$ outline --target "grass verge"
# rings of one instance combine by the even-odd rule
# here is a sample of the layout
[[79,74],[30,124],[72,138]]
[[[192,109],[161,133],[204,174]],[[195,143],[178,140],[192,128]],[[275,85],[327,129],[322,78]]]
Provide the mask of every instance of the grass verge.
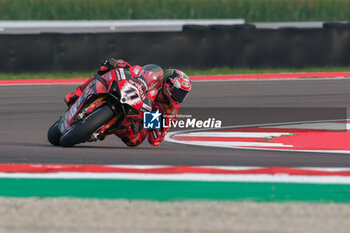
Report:
[[207,19],[230,18],[243,18],[250,22],[285,21],[348,21],[350,17],[349,13],[350,9],[350,1],[346,0],[209,0],[127,0],[129,1],[121,0],[61,0],[57,1],[49,0],[23,0],[19,1],[11,0],[0,0],[0,19],[11,20],[17,19],[28,20],[51,20],[74,19],[103,19],[107,20],[114,19]]
[[173,201],[197,200],[238,201],[271,202],[286,202],[290,201],[305,202],[323,202],[350,203],[350,185],[344,184],[319,184],[285,183],[236,182],[214,182],[192,181],[141,180],[87,179],[41,179],[1,178],[0,183],[1,188],[0,196],[9,197],[58,197],[81,198],[119,199],[140,200]]

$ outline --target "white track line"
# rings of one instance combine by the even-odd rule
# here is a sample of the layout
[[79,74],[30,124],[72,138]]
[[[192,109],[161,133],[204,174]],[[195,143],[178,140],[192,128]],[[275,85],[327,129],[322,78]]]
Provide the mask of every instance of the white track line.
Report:
[[[248,148],[251,147],[280,147],[291,148],[294,146],[290,145],[287,145],[279,143],[271,143],[265,142],[267,143],[261,142],[220,142],[214,141],[216,142],[200,141],[179,141],[172,139],[166,141],[172,142],[189,145],[201,146],[214,147],[224,148],[239,149],[261,149],[262,151],[262,148]],[[270,150],[275,150],[273,149],[272,149]]]
[[[288,152],[296,152],[319,153],[327,153],[346,154],[350,154],[350,150],[326,150],[328,151],[320,150],[303,150],[285,149],[275,148],[277,149],[267,148],[254,148],[235,146],[230,146],[225,143],[214,144],[210,144],[210,142],[184,141],[176,140],[172,138],[172,136],[179,135],[188,135],[191,133],[199,133],[205,131],[216,130],[214,129],[195,129],[193,130],[184,130],[180,131],[170,132],[165,136],[165,141],[174,143],[190,145],[199,146],[215,147],[224,148],[238,149],[251,150],[277,151]],[[347,121],[350,119],[336,119],[332,120],[312,121],[291,122],[281,123],[273,123],[249,125],[244,125],[230,126],[219,128],[222,129],[236,129],[241,128],[262,127],[271,127],[276,126],[285,127],[292,124],[298,125],[302,124],[321,123],[328,123],[338,121]],[[281,147],[293,147],[288,145],[284,145]],[[273,143],[270,143],[271,147],[273,147]]]
[[106,173],[102,174],[88,173],[65,173],[43,174],[15,173],[0,173],[0,178],[9,178],[40,179],[105,179],[112,180],[110,179],[120,180],[144,180],[189,181],[198,181],[221,182],[262,182],[285,183],[292,183],[337,184],[350,184],[350,178],[345,176],[302,176],[281,174],[273,175],[238,175],[204,174],[138,174]]
[[350,125],[350,124],[344,123],[333,123],[331,122],[327,123],[323,122],[325,123],[318,123],[300,124],[296,124],[280,126],[273,126],[269,128],[277,128],[294,129],[312,129],[331,130],[347,130]]
[[191,132],[189,133],[178,134],[175,136],[182,136],[201,137],[219,137],[227,138],[231,137],[248,138],[267,138],[285,136],[292,135],[291,133],[287,133],[281,132],[282,133],[276,132],[266,132],[268,133],[260,132],[212,132]]

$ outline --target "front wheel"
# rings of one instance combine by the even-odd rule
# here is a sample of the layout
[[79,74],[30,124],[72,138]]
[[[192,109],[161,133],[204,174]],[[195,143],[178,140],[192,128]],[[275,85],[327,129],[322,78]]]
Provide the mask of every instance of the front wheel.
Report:
[[56,146],[60,146],[60,138],[62,134],[59,129],[58,127],[59,123],[60,120],[59,120],[51,126],[48,131],[47,136],[48,140],[52,145]]
[[65,133],[60,139],[60,145],[64,147],[70,147],[76,144],[84,142],[98,129],[103,125],[110,121],[113,117],[114,116],[114,112],[112,110],[108,105],[104,105],[104,106],[98,109],[90,115],[89,115],[87,119],[82,120],[81,122],[74,126]]

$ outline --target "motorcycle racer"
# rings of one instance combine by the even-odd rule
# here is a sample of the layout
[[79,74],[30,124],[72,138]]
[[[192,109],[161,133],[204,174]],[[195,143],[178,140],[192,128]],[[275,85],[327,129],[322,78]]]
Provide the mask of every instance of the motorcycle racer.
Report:
[[[190,80],[186,74],[181,71],[174,69],[169,69],[164,73],[164,77],[162,81],[162,86],[159,91],[153,103],[152,107],[152,111],[158,111],[162,114],[165,119],[166,124],[171,126],[170,121],[176,121],[178,113],[179,113],[180,103],[182,103],[191,89],[191,84]],[[150,144],[157,146],[163,141],[165,136],[172,127],[163,128],[163,126],[159,129],[146,129],[142,128],[142,121],[138,121],[136,128],[140,130],[135,130],[130,127],[127,131],[116,133],[122,140],[125,143],[129,146],[136,146],[142,143],[145,138],[147,137]]]
[[[187,75],[180,70],[172,69],[166,70],[163,76],[163,71],[159,66],[151,64],[142,67],[138,65],[132,66],[128,63],[120,59],[116,60],[112,58],[108,58],[103,64],[97,73],[102,75],[115,68],[124,68],[129,69],[133,77],[142,77],[146,82],[146,91],[152,102],[152,111],[159,111],[165,117],[166,125],[172,125],[168,122],[176,120],[179,110],[179,104],[182,103],[191,89],[191,82]],[[157,129],[143,129],[143,118],[125,118],[121,123],[119,129],[115,134],[127,145],[133,147],[142,143],[145,139],[147,137],[150,144],[157,146],[163,141],[165,136],[170,129],[170,127]],[[86,83],[79,87],[72,93],[66,95],[65,100],[68,106],[72,105],[82,94],[83,91],[86,87],[94,78],[90,78]]]
[[[97,72],[98,75],[103,75],[113,69],[118,68],[124,68],[129,69],[133,77],[141,77],[145,80],[142,84],[146,91],[155,88],[159,88],[158,84],[158,80],[163,76],[163,70],[159,66],[150,64],[143,67],[138,65],[132,66],[128,63],[121,59],[116,60],[112,58],[108,58],[102,65]],[[84,90],[89,84],[89,83],[95,79],[92,77],[79,87],[72,93],[67,94],[64,99],[64,100],[69,107],[76,102],[76,101],[82,94]]]

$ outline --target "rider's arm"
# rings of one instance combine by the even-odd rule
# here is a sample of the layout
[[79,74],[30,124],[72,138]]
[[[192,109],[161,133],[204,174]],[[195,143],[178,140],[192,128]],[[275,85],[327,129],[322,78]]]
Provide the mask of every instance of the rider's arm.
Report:
[[127,62],[121,59],[108,58],[109,59],[106,59],[99,69],[99,71],[97,73],[100,75],[102,75],[106,73],[110,70],[118,67],[121,68],[129,68],[130,66],[131,65]]
[[158,146],[164,139],[166,135],[172,127],[172,124],[169,122],[172,121],[173,122],[177,120],[177,116],[179,109],[179,105],[174,106],[170,109],[169,106],[162,103],[159,103],[155,102],[156,109],[160,110],[161,112],[167,116],[164,120],[165,120],[165,126],[167,127],[163,127],[163,124],[161,129],[152,129],[148,131],[148,139],[149,143],[155,146]]

